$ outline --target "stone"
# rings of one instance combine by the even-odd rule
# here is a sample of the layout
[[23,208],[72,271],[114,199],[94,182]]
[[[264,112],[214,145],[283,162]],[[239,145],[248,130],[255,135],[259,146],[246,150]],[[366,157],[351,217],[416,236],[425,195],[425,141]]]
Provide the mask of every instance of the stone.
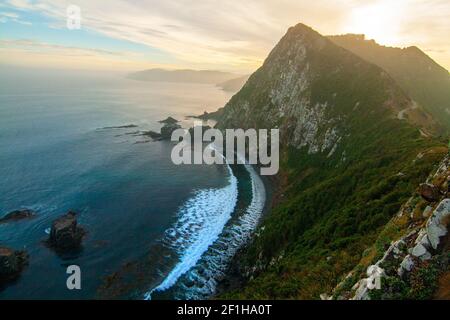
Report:
[[440,198],[440,193],[438,188],[432,184],[426,183],[424,183],[419,186],[419,193],[426,201],[433,202],[438,201]]
[[24,219],[34,218],[35,214],[32,210],[26,209],[22,209],[24,210],[16,210],[9,213],[4,216],[5,217],[0,218],[0,224],[5,223],[16,221]]
[[424,217],[422,218],[427,218],[431,215],[433,210],[431,206],[427,206],[424,210],[422,216]]
[[411,250],[411,254],[416,257],[420,257],[424,255],[428,252],[426,248],[421,244],[419,243]]
[[9,248],[5,247],[0,247],[0,275],[7,275],[12,274],[17,272],[19,268],[19,263],[15,251]]
[[76,217],[76,213],[70,211],[66,214],[56,219],[52,224],[50,234],[48,241],[49,245],[56,249],[63,250],[78,249],[81,245],[82,239],[85,233],[83,228],[79,227],[77,223]]
[[449,219],[450,213],[450,199],[443,199],[440,203],[436,209],[434,210],[433,214],[427,222],[426,229],[428,239],[433,249],[437,249],[440,242],[440,237],[447,235],[447,224]]
[[407,255],[403,260],[400,265],[400,267],[398,273],[401,277],[402,276],[404,271],[410,272],[414,266],[414,261],[411,255]]
[[160,120],[159,123],[167,124],[172,125],[178,123],[179,121],[170,116],[163,120]]
[[28,254],[24,251],[17,251],[4,246],[0,246],[0,287],[6,283],[18,277],[28,262]]
[[359,284],[357,289],[353,298],[353,300],[369,300],[369,289],[367,285],[367,279],[363,279],[359,281]]
[[424,246],[427,249],[431,248],[431,245],[429,241],[427,233],[425,229],[421,229],[419,233],[419,234],[416,239],[415,244],[420,244]]

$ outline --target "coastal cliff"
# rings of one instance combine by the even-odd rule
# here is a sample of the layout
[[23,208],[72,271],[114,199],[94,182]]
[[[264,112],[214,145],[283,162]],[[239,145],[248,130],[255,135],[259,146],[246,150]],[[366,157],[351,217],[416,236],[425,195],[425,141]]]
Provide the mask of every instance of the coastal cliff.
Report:
[[[231,268],[239,277],[239,284],[225,288],[218,298],[285,299],[317,299],[333,290],[349,272],[353,270],[417,188],[437,166],[448,152],[446,147],[447,139],[441,136],[442,128],[429,112],[409,96],[387,71],[342,47],[302,23],[290,29],[268,56],[261,68],[252,75],[244,86],[217,115],[219,128],[280,128],[280,160],[281,168],[271,210],[259,227],[249,245],[237,255]],[[394,235],[383,236],[384,245],[396,240]],[[372,255],[367,266],[376,263],[378,256]]]

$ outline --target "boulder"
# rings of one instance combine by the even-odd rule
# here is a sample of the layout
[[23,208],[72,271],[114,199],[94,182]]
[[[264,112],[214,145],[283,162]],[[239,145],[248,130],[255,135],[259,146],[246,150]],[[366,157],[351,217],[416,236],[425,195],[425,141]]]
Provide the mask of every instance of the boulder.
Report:
[[28,259],[28,255],[23,251],[18,251],[11,249],[7,247],[0,246],[0,286],[4,284],[4,283],[8,281],[13,280],[19,276],[24,267],[27,263]]
[[447,226],[449,220],[450,212],[450,199],[443,199],[434,211],[432,215],[427,222],[426,227],[427,236],[430,243],[433,249],[437,249],[440,242],[440,238],[446,235],[448,231]]
[[22,209],[24,210],[16,210],[9,213],[4,216],[5,217],[0,218],[0,224],[5,223],[16,221],[24,219],[28,219],[33,217],[36,215],[35,214],[32,210],[26,209]]
[[399,276],[403,276],[404,272],[410,272],[414,266],[414,261],[411,255],[407,255],[402,261],[398,270],[398,274]]
[[429,260],[431,257],[431,255],[425,247],[420,243],[415,246],[415,247],[411,249],[411,255],[421,259],[422,260]]
[[50,234],[48,241],[50,246],[56,249],[63,250],[67,250],[76,249],[81,246],[82,239],[85,233],[84,229],[78,226],[76,218],[76,213],[70,211],[66,214],[56,219],[52,224]]
[[418,191],[419,193],[426,201],[430,202],[434,202],[439,200],[441,195],[438,188],[432,184],[426,183],[424,183],[419,186],[419,190]]

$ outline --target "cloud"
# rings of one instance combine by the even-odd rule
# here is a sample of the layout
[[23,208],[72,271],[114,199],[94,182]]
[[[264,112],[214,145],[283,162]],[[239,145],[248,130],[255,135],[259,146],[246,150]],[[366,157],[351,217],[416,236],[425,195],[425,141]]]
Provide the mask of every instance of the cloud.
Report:
[[5,23],[9,21],[11,21],[25,25],[31,25],[32,23],[27,21],[21,20],[19,15],[13,12],[0,12],[0,21],[1,23]]
[[16,40],[8,39],[0,39],[0,61],[7,64],[25,66],[29,65],[36,66],[45,66],[61,68],[86,69],[99,69],[110,70],[113,64],[117,70],[139,70],[147,66],[173,68],[171,65],[149,64],[143,55],[135,52],[123,51],[117,52],[113,51],[66,46],[33,40],[27,39]]
[[4,17],[9,18],[15,19],[19,17],[17,14],[10,12],[0,12],[0,16]]
[[[118,39],[126,40],[159,49],[176,58],[180,66],[230,69],[253,70],[260,65],[271,49],[290,26],[302,21],[324,34],[335,34],[344,32],[352,13],[359,8],[376,4],[385,0],[317,0],[313,1],[299,0],[249,0],[245,1],[191,0],[164,1],[158,0],[143,0],[138,2],[133,0],[79,0],[75,3],[81,8],[82,18],[82,27]],[[433,50],[447,50],[446,44],[450,28],[450,3],[446,0],[427,1],[423,0],[398,0],[401,5],[398,18],[398,45],[415,45]],[[55,19],[58,25],[66,21],[66,7],[74,2],[63,0],[30,1],[22,0],[9,0],[8,5],[13,8],[25,11],[30,10],[37,11]]]

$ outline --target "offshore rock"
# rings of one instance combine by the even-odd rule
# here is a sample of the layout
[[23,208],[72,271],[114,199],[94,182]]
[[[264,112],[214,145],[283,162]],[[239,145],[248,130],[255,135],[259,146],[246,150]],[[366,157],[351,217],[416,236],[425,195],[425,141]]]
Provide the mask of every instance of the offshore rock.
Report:
[[76,218],[76,213],[69,211],[68,213],[60,217],[53,222],[51,228],[50,235],[48,240],[48,244],[55,249],[63,251],[68,250],[76,249],[80,248],[83,237],[85,233],[84,229],[78,226]]
[[13,280],[17,278],[20,274],[28,262],[28,256],[25,251],[17,251],[4,246],[0,246],[0,287],[1,287],[8,282]]
[[0,218],[0,224],[27,219],[32,218],[36,215],[35,214],[32,210],[26,209],[22,209],[24,210],[16,210],[9,213],[4,216],[5,217]]

